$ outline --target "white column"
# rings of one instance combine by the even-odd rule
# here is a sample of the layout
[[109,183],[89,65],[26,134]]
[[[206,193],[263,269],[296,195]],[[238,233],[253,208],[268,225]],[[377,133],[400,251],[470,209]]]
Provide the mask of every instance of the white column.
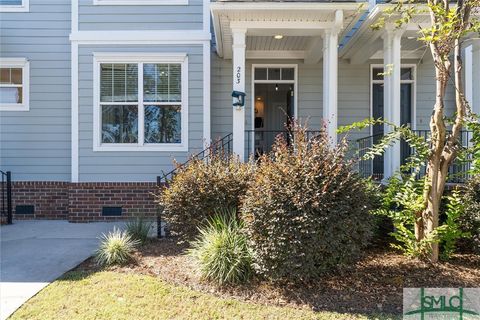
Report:
[[[245,41],[246,37],[246,29],[232,29],[233,43],[233,90],[236,91],[245,92],[245,51],[246,45]],[[245,160],[245,107],[233,107],[233,153],[238,156],[241,162]]]
[[[399,126],[401,125],[401,38],[403,31],[388,26],[383,38],[384,42],[384,119],[389,122]],[[397,140],[394,145],[386,150],[384,157],[384,181],[389,178],[399,169],[401,164],[400,144]],[[384,128],[385,133],[392,132],[391,126],[385,125]]]
[[324,39],[323,72],[323,120],[325,121],[327,133],[334,147],[337,143],[338,110],[338,31],[335,29],[325,30]]
[[478,115],[480,115],[480,39],[474,39],[472,46],[472,103],[472,111]]

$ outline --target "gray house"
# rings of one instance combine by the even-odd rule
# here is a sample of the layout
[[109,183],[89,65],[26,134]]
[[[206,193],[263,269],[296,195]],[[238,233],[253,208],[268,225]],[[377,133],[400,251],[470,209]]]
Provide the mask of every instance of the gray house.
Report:
[[[72,221],[94,221],[142,214],[151,215],[157,211],[151,194],[156,189],[156,177],[174,168],[173,160],[183,162],[221,137],[232,138],[233,152],[243,159],[254,153],[267,151],[276,135],[282,133],[289,117],[307,120],[312,131],[326,129],[334,145],[338,139],[335,128],[371,117],[383,117],[397,124],[409,124],[414,130],[427,130],[435,92],[434,71],[431,55],[424,44],[416,40],[418,25],[428,23],[428,17],[420,15],[399,30],[388,22],[383,30],[373,31],[370,26],[380,19],[389,4],[337,1],[289,1],[126,0],[0,0],[0,170],[13,172],[14,212],[17,218],[60,218]],[[480,39],[473,38],[468,41],[465,51],[465,76],[468,98],[476,111],[480,112]],[[382,158],[367,164],[367,172],[386,179],[400,164],[405,152],[399,143]],[[384,133],[383,126],[352,134],[348,139],[370,142]],[[232,106],[232,91],[245,93],[244,106]],[[446,113],[454,113],[454,94],[450,87]],[[384,68],[389,68],[388,76],[382,76]]]

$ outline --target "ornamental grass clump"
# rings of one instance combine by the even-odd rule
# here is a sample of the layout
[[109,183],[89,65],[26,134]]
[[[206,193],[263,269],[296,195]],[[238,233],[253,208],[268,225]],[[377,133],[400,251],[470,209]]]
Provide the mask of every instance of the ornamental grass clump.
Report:
[[315,278],[336,267],[350,263],[358,257],[371,238],[373,227],[369,212],[371,205],[368,185],[353,171],[353,162],[346,160],[345,155],[347,148],[346,142],[342,142],[336,147],[332,147],[328,137],[323,133],[311,139],[307,139],[306,129],[296,124],[289,140],[278,137],[275,142],[271,153],[261,157],[250,186],[243,201],[242,216],[246,224],[247,238],[252,249],[255,272],[272,280],[303,281]]
[[235,157],[214,156],[208,161],[193,159],[186,167],[180,168],[169,185],[161,189],[157,198],[159,204],[163,209],[162,217],[166,220],[173,235],[178,235],[185,239],[192,239],[198,232],[198,228],[214,215],[217,208],[239,208],[240,200],[244,195],[253,173],[253,165],[249,163],[242,163]]
[[122,265],[127,263],[133,260],[133,254],[136,248],[140,243],[140,241],[133,239],[127,231],[123,231],[115,227],[108,234],[104,234],[100,237],[101,243],[95,254],[95,260],[97,264],[101,266]]
[[195,240],[191,242],[191,248],[188,253],[195,261],[202,277],[219,285],[244,283],[250,279],[252,275],[252,259],[246,236],[243,232],[243,224],[237,217],[235,208],[234,210],[224,210],[216,214],[203,226],[199,228],[199,234]]
[[132,239],[137,240],[138,240],[141,245],[145,244],[148,238],[148,237],[152,223],[153,222],[149,221],[142,217],[138,217],[134,219],[127,222],[125,228],[127,233],[130,235]]

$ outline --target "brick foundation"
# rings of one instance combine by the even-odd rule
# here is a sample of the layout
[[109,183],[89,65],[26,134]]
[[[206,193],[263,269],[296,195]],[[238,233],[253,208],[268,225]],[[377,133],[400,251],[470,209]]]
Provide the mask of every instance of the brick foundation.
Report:
[[[69,200],[68,190],[70,183],[66,182],[34,182],[29,181],[25,182],[12,182],[12,199],[13,215],[14,219],[68,219],[69,207]],[[16,212],[17,206],[26,206],[34,205],[34,214],[23,215]]]
[[[155,203],[153,194],[156,190],[156,183],[75,183],[71,184],[69,196],[69,221],[74,222],[102,221],[133,217],[138,216],[154,216],[157,212],[157,207]],[[102,207],[122,207],[122,216],[102,216]]]
[[[157,191],[156,183],[138,182],[119,182],[83,183],[55,182],[12,182],[12,198],[14,219],[67,219],[72,222],[84,222],[118,220],[138,216],[155,216],[158,208],[155,203],[153,193]],[[121,207],[121,216],[103,216],[102,207]],[[16,212],[17,206],[31,206],[34,205],[34,214],[20,214]]]

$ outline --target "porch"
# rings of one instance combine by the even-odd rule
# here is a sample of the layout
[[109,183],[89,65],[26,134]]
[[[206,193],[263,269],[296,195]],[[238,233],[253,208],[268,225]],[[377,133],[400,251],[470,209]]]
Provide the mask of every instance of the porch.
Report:
[[[310,130],[314,132],[324,128],[328,133],[333,145],[338,141],[337,128],[370,117],[383,118],[398,125],[408,125],[415,130],[427,130],[434,97],[435,76],[433,63],[428,50],[417,38],[418,25],[429,21],[427,16],[419,16],[410,24],[399,29],[389,22],[382,30],[372,31],[370,26],[381,18],[387,5],[378,5],[368,13],[356,3],[304,3],[254,2],[242,3],[225,1],[212,3],[211,7],[215,31],[217,57],[212,62],[212,137],[220,137],[233,132],[233,152],[245,160],[251,154],[268,151],[276,133],[284,134],[290,117],[307,123]],[[393,146],[382,159],[377,159],[375,163],[381,166],[381,177],[388,178],[399,168],[406,153],[400,143]],[[471,78],[480,73],[479,64],[474,62],[480,51],[477,39],[472,39],[466,69]],[[373,137],[382,135],[390,129],[383,126],[350,134],[349,140],[373,141]],[[247,94],[242,106],[238,105],[232,108],[229,95],[232,90]],[[474,86],[480,86],[480,81],[472,81],[466,86],[471,88],[470,100],[475,111],[480,107],[480,100],[476,98]],[[454,87],[448,89],[445,114],[453,115],[454,111]],[[365,174],[373,174],[373,170],[365,171],[374,165],[362,163]]]

